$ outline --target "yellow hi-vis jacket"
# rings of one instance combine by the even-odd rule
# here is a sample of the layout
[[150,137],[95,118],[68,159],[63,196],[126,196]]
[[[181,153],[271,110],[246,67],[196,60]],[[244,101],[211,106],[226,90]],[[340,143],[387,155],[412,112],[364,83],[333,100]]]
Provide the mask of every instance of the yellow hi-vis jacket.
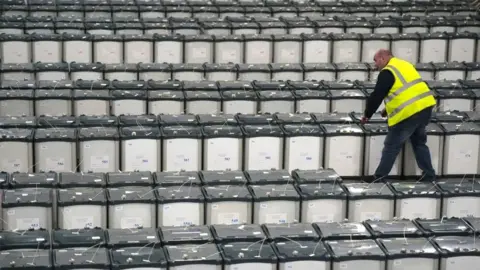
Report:
[[412,64],[406,61],[394,57],[389,62],[382,70],[389,70],[394,75],[395,81],[386,98],[384,99],[386,111],[388,116],[388,125],[393,126],[415,114],[425,109],[436,105],[436,101],[427,84],[422,79],[420,75]]

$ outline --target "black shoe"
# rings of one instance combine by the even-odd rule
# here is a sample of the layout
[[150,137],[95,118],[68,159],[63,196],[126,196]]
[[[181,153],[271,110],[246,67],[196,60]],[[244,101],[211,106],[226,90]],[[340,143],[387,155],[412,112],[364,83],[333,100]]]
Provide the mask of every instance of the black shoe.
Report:
[[435,177],[431,177],[423,176],[424,177],[420,177],[417,181],[418,182],[427,182],[425,183],[431,182],[435,182],[436,180],[436,178]]

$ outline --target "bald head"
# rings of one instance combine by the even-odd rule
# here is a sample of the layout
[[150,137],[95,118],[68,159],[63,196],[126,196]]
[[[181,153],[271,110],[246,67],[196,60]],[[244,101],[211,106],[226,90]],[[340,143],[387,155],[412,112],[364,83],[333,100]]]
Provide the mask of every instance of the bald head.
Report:
[[375,55],[377,57],[392,57],[392,54],[390,50],[385,49],[381,49],[377,51]]
[[388,63],[393,56],[390,50],[385,49],[381,49],[377,51],[374,56],[374,61],[377,68],[378,69],[383,69]]

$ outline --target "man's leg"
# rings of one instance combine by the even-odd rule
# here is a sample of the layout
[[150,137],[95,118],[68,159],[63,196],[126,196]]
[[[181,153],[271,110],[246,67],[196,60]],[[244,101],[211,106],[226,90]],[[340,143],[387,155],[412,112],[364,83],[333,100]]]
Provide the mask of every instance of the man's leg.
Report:
[[407,119],[396,125],[390,127],[384,143],[384,147],[382,151],[382,156],[379,164],[375,172],[375,180],[381,180],[385,178],[390,172],[395,162],[398,155],[401,151],[405,142],[407,141],[416,129],[417,127],[416,117],[414,116],[409,119]]
[[427,141],[426,127],[430,121],[431,112],[425,111],[427,112],[422,112],[421,119],[418,119],[421,123],[414,132],[410,138],[411,143],[418,167],[422,170],[423,173],[422,180],[433,181],[435,180],[436,174],[432,164],[431,155],[428,146],[426,145]]

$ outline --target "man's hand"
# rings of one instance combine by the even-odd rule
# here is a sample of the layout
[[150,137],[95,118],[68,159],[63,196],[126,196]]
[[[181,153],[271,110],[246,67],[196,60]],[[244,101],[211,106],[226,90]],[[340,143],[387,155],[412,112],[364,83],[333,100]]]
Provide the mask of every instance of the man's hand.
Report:
[[383,109],[381,112],[381,116],[383,117],[387,117],[387,114],[386,109]]
[[360,122],[362,125],[367,123],[369,119],[364,116],[362,116],[362,119],[361,117]]

